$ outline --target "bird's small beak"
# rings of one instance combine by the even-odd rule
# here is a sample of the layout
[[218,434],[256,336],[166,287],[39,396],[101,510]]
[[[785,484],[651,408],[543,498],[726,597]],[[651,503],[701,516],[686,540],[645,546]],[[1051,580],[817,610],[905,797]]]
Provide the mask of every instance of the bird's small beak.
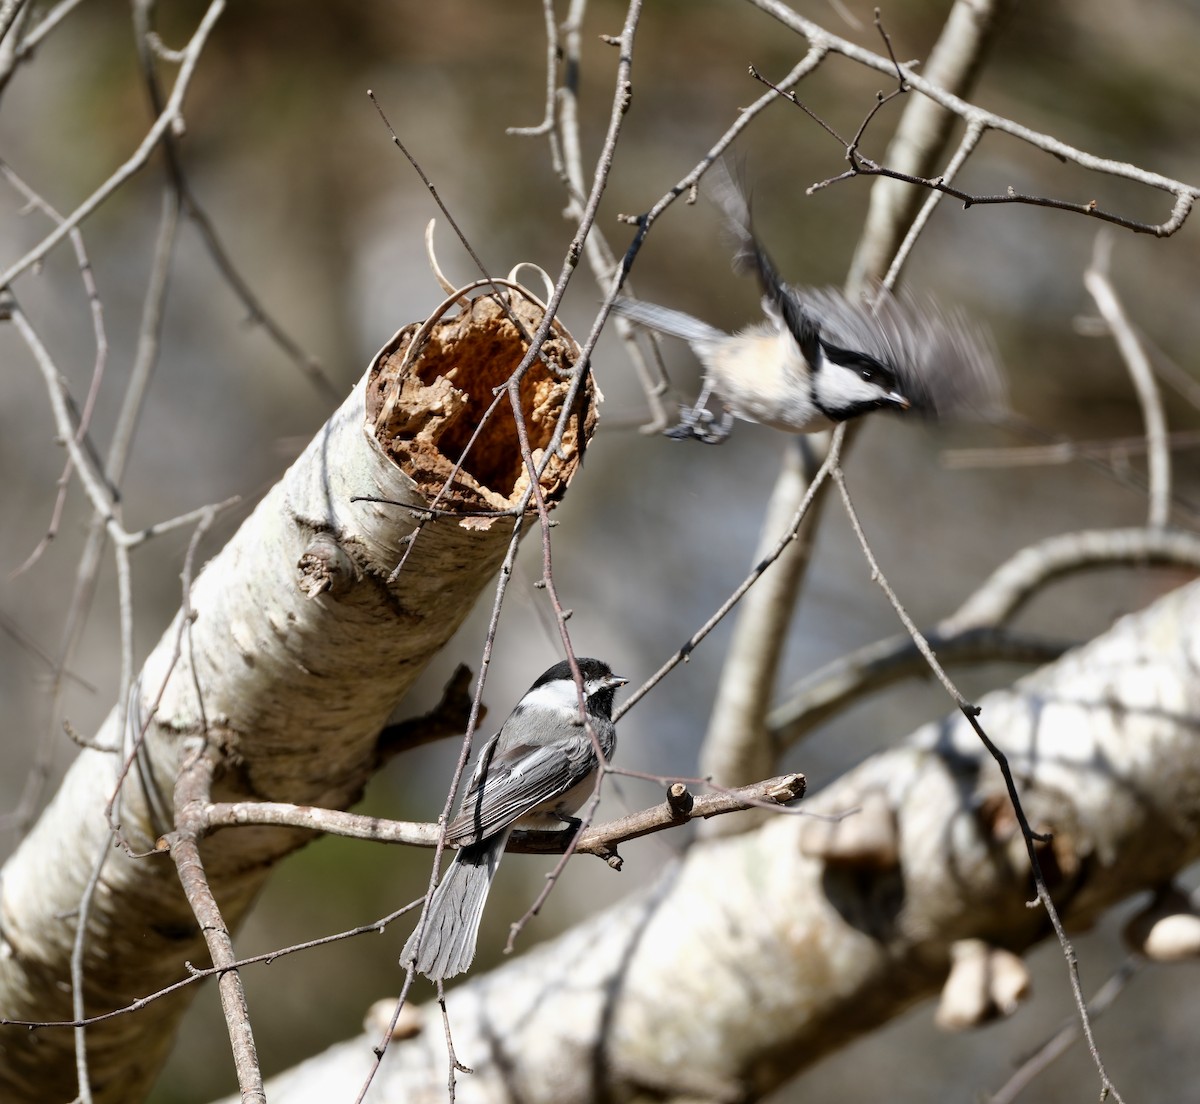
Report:
[[908,410],[911,406],[910,400],[898,392],[891,392],[888,396],[889,401],[895,406],[902,410]]
[[616,688],[628,684],[629,680],[625,677],[613,674],[609,678],[609,684],[614,688]]

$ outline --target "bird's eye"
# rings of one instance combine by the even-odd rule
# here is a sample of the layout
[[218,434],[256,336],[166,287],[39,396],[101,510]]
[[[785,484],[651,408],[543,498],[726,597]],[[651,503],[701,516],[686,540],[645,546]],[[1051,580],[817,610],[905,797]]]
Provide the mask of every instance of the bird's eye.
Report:
[[870,383],[874,383],[878,382],[878,372],[871,368],[864,367],[861,371],[861,379]]

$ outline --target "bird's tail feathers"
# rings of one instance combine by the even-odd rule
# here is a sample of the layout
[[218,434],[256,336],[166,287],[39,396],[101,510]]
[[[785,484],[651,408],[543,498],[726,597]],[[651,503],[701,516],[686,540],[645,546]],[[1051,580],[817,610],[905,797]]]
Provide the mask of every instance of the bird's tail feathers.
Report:
[[423,927],[419,924],[405,945],[400,958],[401,966],[413,964],[417,972],[435,981],[452,977],[466,971],[474,958],[480,922],[492,880],[503,854],[508,835],[507,831],[461,849],[436,888],[427,910]]
[[726,339],[728,335],[703,321],[680,311],[638,300],[627,298],[618,298],[613,305],[613,310],[625,318],[659,332],[680,338],[692,344],[706,345]]

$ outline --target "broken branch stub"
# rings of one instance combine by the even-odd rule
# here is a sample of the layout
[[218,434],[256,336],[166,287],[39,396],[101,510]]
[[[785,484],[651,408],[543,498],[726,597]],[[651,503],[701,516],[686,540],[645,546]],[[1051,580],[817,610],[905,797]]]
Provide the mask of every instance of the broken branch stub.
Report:
[[[476,299],[457,291],[428,321],[405,326],[382,348],[369,369],[366,400],[366,427],[378,446],[413,480],[419,493],[450,510],[507,510],[519,505],[529,486],[529,473],[523,458],[513,408],[503,389],[528,352],[528,339],[543,322],[545,307],[519,284],[498,280],[481,285]],[[580,355],[579,345],[557,319],[519,385],[520,409],[535,466],[541,467],[569,396]],[[561,447],[546,464],[539,483],[547,504],[557,502],[570,483],[597,423],[597,391],[589,373],[578,388],[562,436]],[[494,518],[463,518],[462,526],[489,528]],[[455,307],[458,312],[446,318],[443,311]]]

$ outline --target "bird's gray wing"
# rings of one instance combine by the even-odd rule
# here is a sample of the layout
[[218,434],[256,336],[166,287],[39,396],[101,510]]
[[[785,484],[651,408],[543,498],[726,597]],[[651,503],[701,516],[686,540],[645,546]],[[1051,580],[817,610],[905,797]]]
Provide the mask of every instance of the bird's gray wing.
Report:
[[822,319],[821,339],[835,346],[864,353],[886,366],[896,376],[901,392],[909,399],[915,411],[938,417],[988,417],[1005,410],[1004,382],[996,351],[988,333],[959,310],[945,309],[932,300],[905,293],[897,295],[877,290],[873,306],[850,300],[837,289],[793,289],[806,310]]
[[815,363],[820,327],[816,317],[809,312],[780,276],[765,248],[754,233],[749,201],[732,168],[724,161],[717,161],[711,166],[707,180],[710,193],[722,210],[735,243],[734,270],[741,274],[752,272],[757,275],[763,295],[763,309],[782,323],[792,335],[810,364]]
[[447,829],[447,840],[457,842],[480,840],[499,831],[538,806],[564,793],[586,776],[590,768],[591,743],[581,727],[579,736],[540,745],[519,744],[496,753],[496,736],[484,749],[478,766],[456,816]]

